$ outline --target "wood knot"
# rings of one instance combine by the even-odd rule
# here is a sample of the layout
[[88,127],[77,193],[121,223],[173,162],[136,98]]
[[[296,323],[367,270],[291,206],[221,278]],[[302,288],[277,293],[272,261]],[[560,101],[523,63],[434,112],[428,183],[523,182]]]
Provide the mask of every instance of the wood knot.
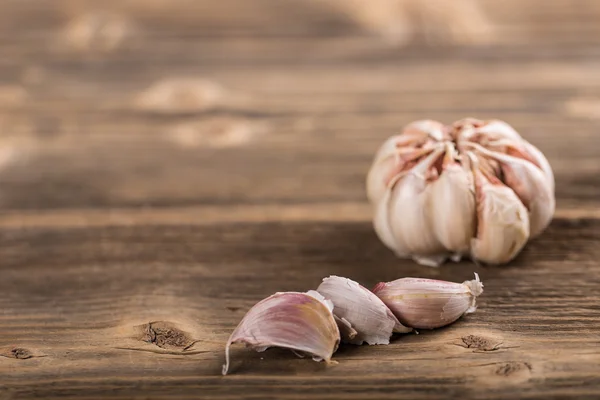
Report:
[[525,374],[528,376],[532,368],[530,364],[526,362],[508,362],[498,366],[495,371],[495,374],[501,376],[509,377],[509,376]]
[[187,333],[171,325],[170,323],[162,321],[155,322],[151,322],[145,326],[143,336],[141,340],[155,345],[160,348],[167,349],[174,349],[185,350],[191,346],[196,342],[191,338],[189,337]]
[[18,348],[13,348],[10,352],[13,357],[17,359],[28,359],[34,357],[34,356],[31,351],[28,350],[24,348],[16,347]]
[[464,348],[472,348],[476,351],[493,351],[497,350],[502,346],[502,342],[497,340],[476,335],[468,335],[461,338]]
[[509,361],[505,362],[500,362],[486,365],[482,371],[479,368],[475,376],[479,382],[485,385],[498,386],[506,385],[507,383],[516,384],[526,382],[532,378],[533,372],[532,365],[528,362],[516,361]]

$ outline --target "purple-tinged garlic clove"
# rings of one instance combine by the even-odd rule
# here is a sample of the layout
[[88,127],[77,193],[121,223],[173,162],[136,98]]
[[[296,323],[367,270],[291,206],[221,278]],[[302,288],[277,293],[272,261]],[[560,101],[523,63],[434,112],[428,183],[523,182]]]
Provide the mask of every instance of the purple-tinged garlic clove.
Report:
[[476,298],[483,293],[483,285],[475,272],[475,280],[467,281],[460,283],[429,279],[415,278],[408,277],[385,283],[383,282],[376,285],[373,291],[390,309],[403,325],[418,329],[432,329],[442,327],[453,323],[462,316],[477,311]]
[[364,342],[370,345],[388,344],[393,333],[407,333],[413,329],[403,326],[383,302],[370,291],[356,282],[347,278],[335,276],[324,278],[317,291],[327,299],[332,301],[334,305],[333,313],[338,318],[349,323],[356,334],[353,338],[342,333],[342,342],[360,345]]
[[295,292],[279,292],[261,301],[251,308],[233,332],[227,342],[225,351],[226,361],[222,372],[225,376],[229,368],[230,358],[229,354],[230,346],[235,343],[243,343],[259,352],[271,347],[278,347],[287,348],[295,352],[311,355],[316,362],[324,360],[329,363],[333,354],[337,350],[340,340],[340,332],[332,312],[334,304],[315,291],[311,290],[305,293]]

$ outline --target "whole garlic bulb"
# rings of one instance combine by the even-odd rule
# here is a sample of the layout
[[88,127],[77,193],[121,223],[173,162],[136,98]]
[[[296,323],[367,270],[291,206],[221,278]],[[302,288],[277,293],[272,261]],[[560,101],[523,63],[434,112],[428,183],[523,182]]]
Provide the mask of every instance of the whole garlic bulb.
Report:
[[507,123],[499,120],[483,121],[467,117],[448,126],[434,120],[418,120],[407,125],[401,134],[388,138],[377,151],[367,177],[367,196],[374,209],[374,228],[381,241],[400,258],[411,258],[422,265],[437,266],[450,258],[458,262],[463,256],[490,264],[503,264],[512,260],[523,248],[528,240],[542,233],[549,224],[555,211],[554,177],[550,164],[540,150],[528,142]]

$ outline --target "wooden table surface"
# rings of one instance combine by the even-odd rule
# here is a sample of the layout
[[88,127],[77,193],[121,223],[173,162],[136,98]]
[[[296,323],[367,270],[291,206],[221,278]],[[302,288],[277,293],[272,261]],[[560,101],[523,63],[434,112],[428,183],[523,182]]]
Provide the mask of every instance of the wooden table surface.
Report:
[[[393,43],[332,11],[290,0],[146,1],[141,0],[96,2],[79,0],[0,1],[0,399],[51,398],[251,398],[255,399],[372,398],[590,398],[600,396],[600,69],[600,4],[595,0],[481,2],[497,30],[489,43],[427,42],[419,35],[404,45]],[[547,155],[556,175],[557,212],[551,226],[506,267],[488,267],[465,261],[433,269],[395,258],[374,235],[363,182],[373,154],[383,140],[414,119],[431,118],[449,122],[466,116],[505,119]],[[335,366],[315,362],[276,348],[260,354],[235,345],[230,375],[220,376],[226,339],[251,305],[277,291],[303,291],[316,288],[323,277],[336,273],[369,285],[410,275],[463,282],[478,271],[486,287],[476,312],[443,329],[396,337],[389,346],[342,346],[334,356]]]

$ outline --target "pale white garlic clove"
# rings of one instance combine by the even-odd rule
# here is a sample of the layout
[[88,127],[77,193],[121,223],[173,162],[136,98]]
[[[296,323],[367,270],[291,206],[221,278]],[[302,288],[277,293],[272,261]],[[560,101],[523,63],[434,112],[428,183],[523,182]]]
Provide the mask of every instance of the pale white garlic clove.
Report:
[[488,175],[477,167],[477,162],[475,154],[467,153],[473,161],[473,170],[475,181],[478,220],[476,237],[472,240],[471,249],[472,258],[491,264],[503,264],[509,262],[519,253],[526,243],[529,237],[529,218],[527,210],[513,190],[506,186],[495,177]]
[[491,142],[484,148],[495,151],[530,162],[541,169],[550,187],[551,192],[554,193],[555,187],[555,178],[551,167],[547,159],[539,149],[530,143],[524,140],[517,142],[506,140],[500,140]]
[[523,141],[522,145],[525,149],[527,153],[534,161],[535,164],[541,168],[550,184],[552,193],[554,193],[555,187],[555,180],[552,168],[546,157],[544,155],[537,147],[527,141]]
[[483,293],[483,285],[475,273],[475,280],[467,281],[460,283],[429,279],[415,278],[408,277],[385,283],[380,283],[376,285],[373,291],[388,307],[404,325],[417,329],[432,329],[442,327],[454,322],[462,316],[477,311],[476,298]]
[[380,147],[376,153],[371,167],[367,175],[366,186],[368,199],[372,202],[376,202],[384,196],[389,180],[389,176],[395,175],[395,171],[402,170],[403,165],[400,165],[401,159],[397,156],[398,150],[398,142],[401,135],[396,135],[387,139]]
[[389,138],[380,146],[375,155],[372,166],[367,175],[367,198],[373,203],[377,202],[383,197],[389,183],[396,176],[415,164],[415,160],[422,156],[427,154],[431,149],[437,145],[438,141],[447,136],[444,126],[439,122],[431,120],[419,120],[411,123],[404,128],[402,134],[393,136]]
[[259,352],[271,347],[278,347],[287,348],[295,352],[304,353],[312,356],[315,361],[323,361],[330,362],[333,353],[337,350],[340,340],[340,331],[332,313],[333,304],[317,292],[312,290],[305,293],[295,292],[279,292],[261,301],[251,308],[233,332],[227,342],[225,351],[226,361],[222,372],[225,376],[229,368],[230,359],[229,354],[230,346],[235,343],[243,343]]
[[439,145],[437,149],[433,150],[429,155],[425,157],[388,189],[392,191],[388,206],[389,212],[388,216],[390,229],[395,242],[396,254],[409,254],[414,255],[413,259],[420,264],[432,266],[438,266],[446,257],[447,251],[439,241],[436,234],[432,228],[432,222],[433,214],[430,206],[432,189],[428,183],[429,175],[432,171],[433,164],[439,160],[445,150],[444,145]]
[[347,278],[336,276],[331,276],[324,279],[316,290],[327,299],[332,301],[334,305],[333,314],[346,325],[343,321],[347,321],[356,334],[352,336],[352,330],[348,335],[341,329],[343,342],[360,345],[365,342],[371,345],[388,344],[393,332],[406,333],[413,329],[403,326],[382,301],[370,291],[354,281]]
[[534,237],[540,234],[549,224],[554,214],[555,208],[555,200],[553,191],[553,187],[542,170],[530,162],[522,159],[491,151],[479,146],[473,145],[477,152],[489,158],[497,160],[501,165],[503,173],[503,179],[507,186],[513,190],[528,210],[529,214],[530,237]]
[[468,254],[472,239],[475,233],[476,225],[476,210],[473,174],[469,167],[457,161],[458,155],[453,145],[448,143],[442,166],[442,172],[439,178],[431,183],[431,192],[429,208],[431,213],[431,228],[440,243],[458,258],[463,255]]
[[373,224],[375,232],[378,237],[385,246],[394,252],[397,256],[402,258],[409,257],[410,255],[407,249],[398,245],[391,228],[390,211],[390,200],[392,196],[392,190],[386,190],[382,199],[376,203],[375,215],[373,220]]
[[385,196],[385,192],[395,179],[395,178],[414,166],[419,158],[431,152],[431,148],[428,146],[424,148],[415,149],[411,147],[396,148],[393,152],[382,156],[374,162],[367,176],[367,197],[371,203],[375,203]]
[[[408,228],[415,222],[408,220],[399,221],[394,219],[394,212],[405,214],[408,210],[397,211],[397,207],[403,208],[404,204],[408,207],[417,208],[421,214],[425,209],[418,203],[412,203],[406,199],[410,200],[414,196],[420,196],[420,202],[425,202],[427,197],[423,190],[427,187],[425,177],[432,164],[440,157],[444,148],[439,144],[436,150],[428,150],[429,154],[410,170],[395,176],[386,189],[383,198],[376,202],[374,225],[375,232],[383,243],[399,257],[410,257],[413,251],[403,238],[403,234],[397,235],[396,230],[403,228]],[[422,231],[429,232],[428,221],[423,218],[419,221],[417,216],[413,216]],[[430,254],[425,254],[422,263],[428,263]]]

